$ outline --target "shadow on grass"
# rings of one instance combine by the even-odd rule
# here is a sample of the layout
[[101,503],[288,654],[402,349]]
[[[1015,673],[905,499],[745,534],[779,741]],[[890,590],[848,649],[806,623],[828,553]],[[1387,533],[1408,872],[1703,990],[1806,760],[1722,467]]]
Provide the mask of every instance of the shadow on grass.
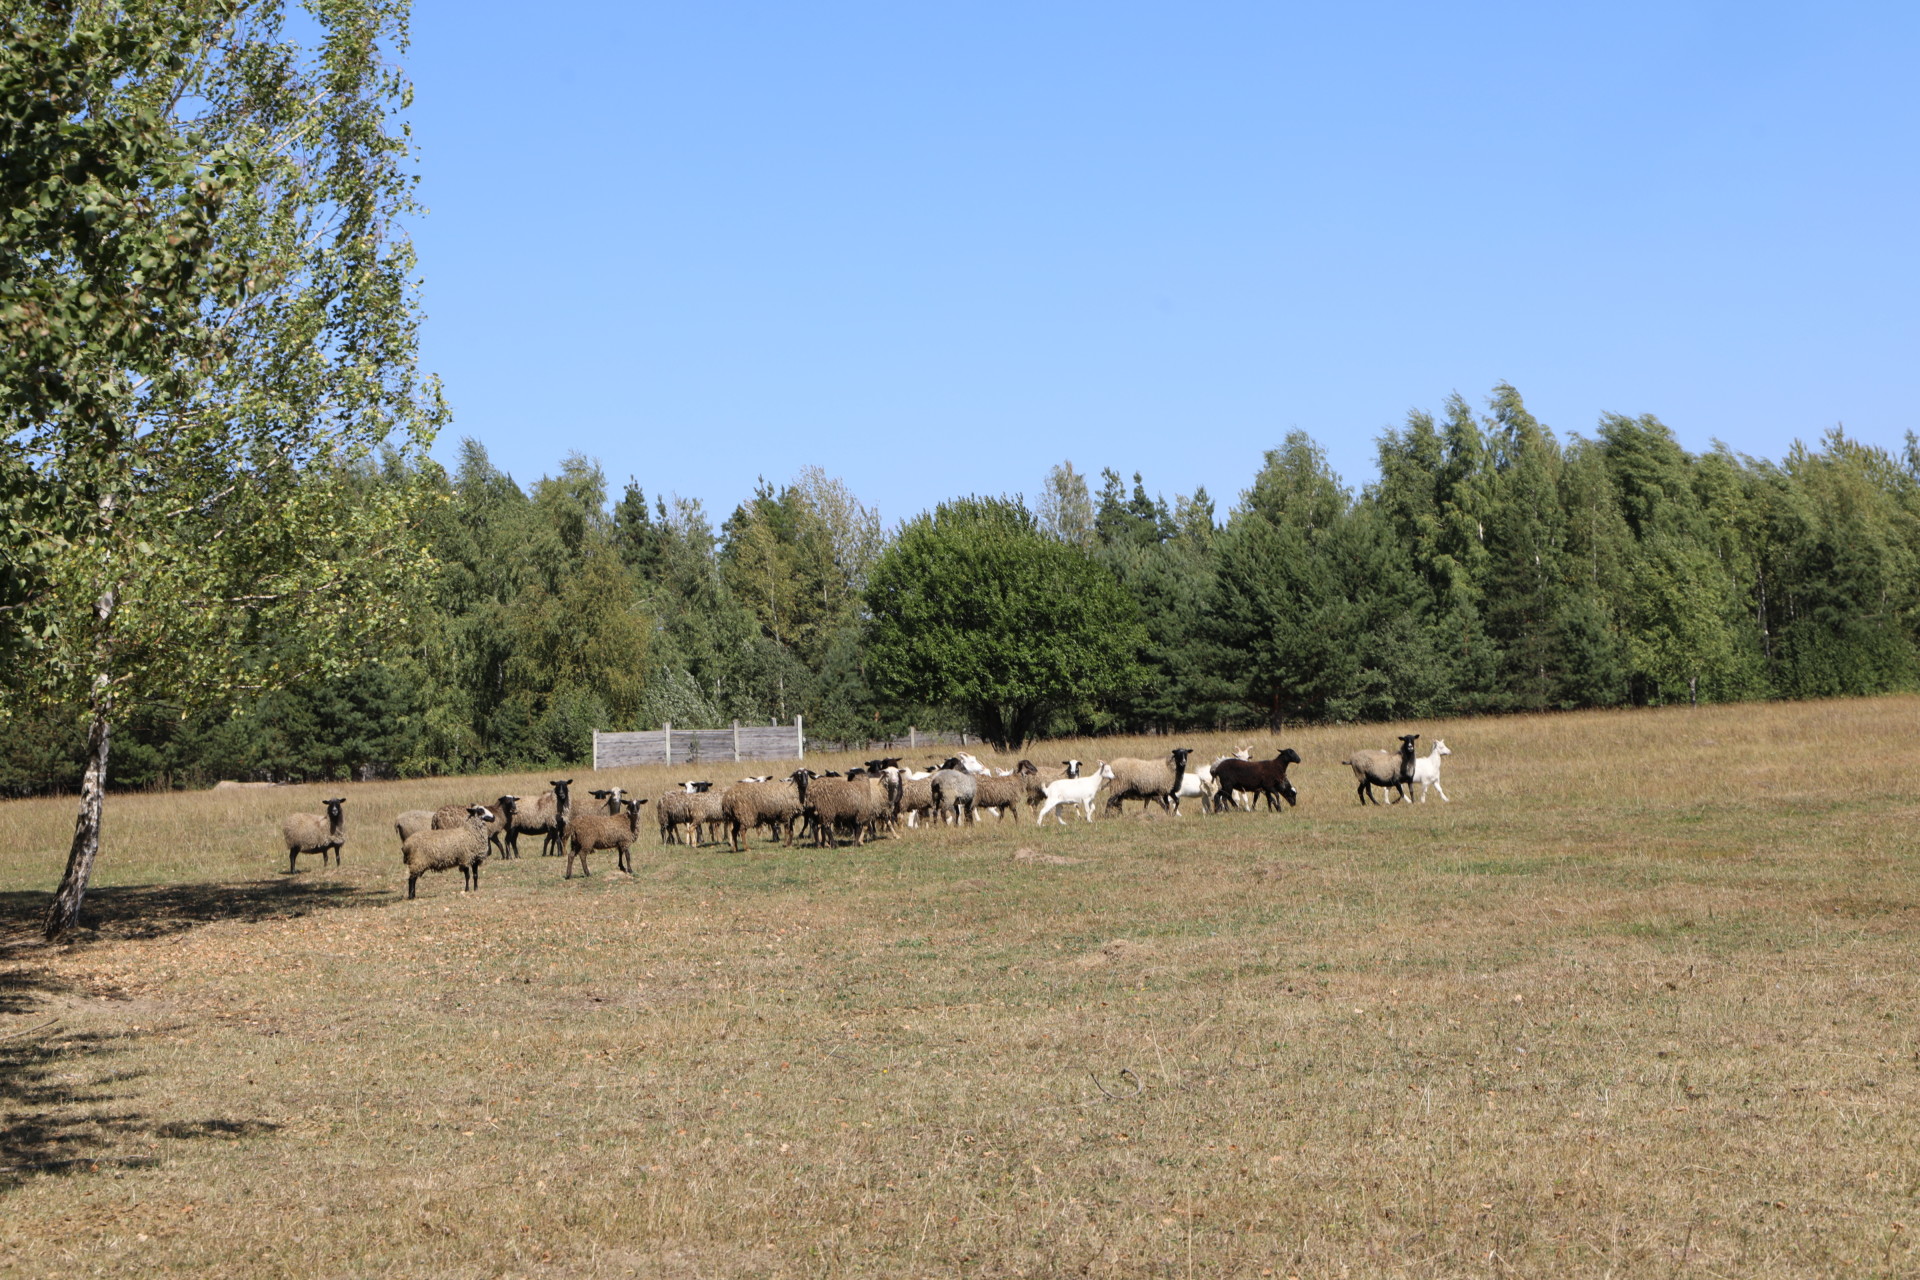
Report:
[[[62,1031],[57,1022],[25,1028],[29,1034],[0,1041],[0,1193],[36,1175],[68,1175],[148,1167],[158,1163],[157,1147],[160,1140],[232,1140],[271,1133],[280,1126],[261,1120],[220,1118],[159,1122],[125,1106],[126,1094],[115,1090],[145,1075],[141,1071],[113,1070],[113,1059],[128,1051],[132,1033]],[[0,983],[19,975],[0,975]]]
[[337,884],[281,880],[99,888],[88,893],[81,928],[58,947],[41,941],[39,925],[52,894],[44,892],[0,892],[0,1109],[0,1193],[34,1175],[64,1175],[153,1165],[162,1141],[232,1141],[273,1132],[278,1126],[266,1121],[227,1117],[161,1122],[128,1107],[125,1086],[145,1073],[117,1064],[141,1033],[69,1028],[59,1009],[70,997],[110,994],[97,986],[64,976],[44,961],[101,942],[163,938],[219,921],[261,922],[296,918],[322,910],[373,905],[394,898],[391,892]]
[[[297,918],[324,909],[371,906],[395,898],[391,890],[361,888],[350,884],[304,882],[283,877],[272,880],[91,888],[84,901],[80,928],[60,945],[71,949],[97,942],[161,938],[219,921],[257,922]],[[0,892],[0,961],[13,958],[40,945],[40,925],[53,894],[41,891]]]

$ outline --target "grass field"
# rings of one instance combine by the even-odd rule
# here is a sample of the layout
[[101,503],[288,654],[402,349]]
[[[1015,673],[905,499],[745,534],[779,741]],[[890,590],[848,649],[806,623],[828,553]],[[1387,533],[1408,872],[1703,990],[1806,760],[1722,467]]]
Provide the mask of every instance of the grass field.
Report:
[[[87,935],[71,948],[40,947],[31,930],[63,863],[71,800],[0,804],[0,1274],[259,1276],[1859,1276],[1920,1272],[1920,1035],[1918,698],[1413,724],[1455,748],[1444,775],[1453,803],[1361,809],[1340,758],[1357,746],[1391,746],[1396,726],[1249,736],[1258,754],[1298,748],[1296,811],[911,832],[854,850],[638,846],[632,878],[597,856],[591,880],[562,881],[560,859],[489,862],[479,894],[437,875],[408,903],[390,822],[397,810],[537,789],[546,776],[113,797]],[[278,817],[344,792],[351,835],[342,868],[285,874]],[[1049,744],[1037,759],[1231,749],[1236,738]],[[655,792],[680,769],[591,775]]]

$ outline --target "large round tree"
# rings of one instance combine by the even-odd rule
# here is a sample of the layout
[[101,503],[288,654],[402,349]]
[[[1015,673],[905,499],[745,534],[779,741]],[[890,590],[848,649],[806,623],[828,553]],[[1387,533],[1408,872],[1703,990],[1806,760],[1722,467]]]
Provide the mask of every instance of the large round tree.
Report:
[[1135,658],[1144,640],[1132,603],[1113,576],[1080,548],[1045,536],[1021,502],[969,497],[944,504],[908,523],[871,572],[867,596],[872,615],[868,662],[872,684],[887,697],[960,710],[999,750],[1018,750],[1059,710],[1094,703],[1127,689],[1139,676]]

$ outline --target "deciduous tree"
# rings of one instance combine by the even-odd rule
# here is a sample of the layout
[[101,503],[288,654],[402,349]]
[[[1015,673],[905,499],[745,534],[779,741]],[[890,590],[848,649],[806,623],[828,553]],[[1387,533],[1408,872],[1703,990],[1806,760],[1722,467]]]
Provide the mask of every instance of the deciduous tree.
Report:
[[1130,601],[1110,572],[1080,548],[1044,535],[1023,504],[1003,499],[968,498],[950,502],[909,522],[872,571],[867,597],[873,617],[869,643],[869,675],[881,692],[903,702],[954,707],[969,716],[982,734],[1001,750],[1016,750],[1043,728],[1052,713],[1115,695],[1137,680],[1136,656],[1144,639]]
[[405,136],[393,130],[408,87],[386,58],[406,40],[404,0],[308,0],[319,43],[307,50],[288,39],[281,0],[133,1],[110,5],[54,0],[0,10],[0,423],[7,559],[28,568],[5,583],[11,701],[85,705],[89,761],[66,873],[44,922],[51,937],[76,925],[98,845],[112,728],[130,705],[155,699],[193,708],[355,660],[364,641],[395,623],[418,565],[408,541],[406,488],[355,483],[357,465],[383,443],[408,447],[428,437],[440,418],[437,391],[416,375],[414,259],[399,219],[414,210]]

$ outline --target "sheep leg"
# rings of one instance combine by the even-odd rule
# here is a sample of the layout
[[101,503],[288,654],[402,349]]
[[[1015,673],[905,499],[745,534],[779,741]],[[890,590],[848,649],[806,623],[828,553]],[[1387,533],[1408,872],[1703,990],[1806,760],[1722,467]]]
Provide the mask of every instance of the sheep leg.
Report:
[[297,852],[289,850],[289,874],[293,874],[297,872]]
[[416,888],[420,873],[415,872],[410,875],[408,883],[408,891],[407,896],[409,900],[415,899],[416,893]]

